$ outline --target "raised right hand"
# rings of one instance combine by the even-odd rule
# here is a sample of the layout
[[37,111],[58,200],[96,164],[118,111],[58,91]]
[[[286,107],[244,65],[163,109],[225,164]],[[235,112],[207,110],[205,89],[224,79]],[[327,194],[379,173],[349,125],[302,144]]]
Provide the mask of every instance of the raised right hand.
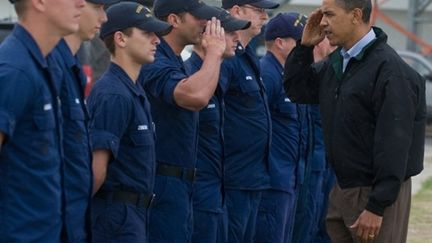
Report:
[[226,43],[224,30],[219,20],[214,17],[211,20],[207,21],[207,23],[205,31],[203,35],[202,42],[202,46],[205,52],[205,55],[212,54],[222,57],[223,54],[225,50]]
[[325,37],[324,28],[320,25],[323,15],[323,14],[320,9],[316,9],[318,10],[313,11],[308,18],[306,25],[304,28],[302,37],[301,42],[302,45],[307,46],[314,46],[321,42]]

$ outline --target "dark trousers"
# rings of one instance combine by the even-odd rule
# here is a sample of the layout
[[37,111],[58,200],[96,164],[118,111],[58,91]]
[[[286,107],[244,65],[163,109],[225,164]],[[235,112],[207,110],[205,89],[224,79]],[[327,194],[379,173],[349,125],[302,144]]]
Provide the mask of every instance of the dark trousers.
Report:
[[262,191],[254,191],[238,190],[226,189],[225,194],[226,203],[228,219],[228,243],[249,243],[253,242],[255,231],[256,222],[258,211],[259,204],[261,199],[261,195]]
[[191,241],[193,224],[192,205],[192,182],[174,177],[157,175],[155,181],[154,191],[156,195],[150,214],[149,235],[149,242],[156,243],[186,243]]
[[213,212],[202,210],[193,209],[194,226],[192,238],[192,243],[223,243],[227,242],[227,230],[228,225],[227,214],[224,212]]
[[121,243],[125,242],[132,243],[144,243],[148,242],[147,230],[148,214],[148,209],[143,207],[138,207],[128,203],[119,203],[97,198],[94,198],[92,202],[92,216],[93,220],[92,225],[92,242],[97,243]]
[[[336,184],[330,194],[330,201],[326,221],[328,233],[332,242],[345,243],[361,242],[355,234],[355,230],[348,228],[353,224],[364,209],[369,199],[370,187],[359,187],[346,189],[342,189]],[[406,243],[408,225],[411,199],[411,179],[407,179],[401,186],[398,197],[394,204],[386,208],[383,215],[383,219],[380,231],[374,240],[368,242],[379,243]]]
[[296,192],[294,188],[289,192],[274,190],[270,190],[263,191],[258,213],[256,228],[255,242],[260,243],[288,243],[291,239],[291,233],[294,220],[296,196]]

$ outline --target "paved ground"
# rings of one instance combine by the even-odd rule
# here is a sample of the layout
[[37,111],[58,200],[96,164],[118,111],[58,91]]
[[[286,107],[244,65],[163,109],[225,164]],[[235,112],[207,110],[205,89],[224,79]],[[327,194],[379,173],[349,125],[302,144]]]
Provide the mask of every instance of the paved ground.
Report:
[[421,188],[423,182],[427,179],[431,177],[432,177],[432,137],[430,136],[426,139],[425,144],[425,151],[424,170],[418,175],[412,178],[412,193],[413,195],[417,193]]

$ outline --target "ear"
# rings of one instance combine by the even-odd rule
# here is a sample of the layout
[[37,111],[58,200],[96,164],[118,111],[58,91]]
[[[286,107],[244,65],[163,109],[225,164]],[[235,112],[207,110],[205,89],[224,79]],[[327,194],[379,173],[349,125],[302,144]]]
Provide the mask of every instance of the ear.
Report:
[[240,6],[236,5],[235,5],[230,9],[229,10],[230,14],[234,17],[239,18],[241,10]]
[[116,31],[114,34],[114,41],[115,45],[121,48],[124,48],[125,47],[127,43],[126,39],[127,37],[124,33],[120,31]]
[[46,6],[46,0],[31,0],[30,3],[33,7],[35,9],[39,12],[45,12]]
[[355,24],[363,23],[363,19],[362,21],[363,15],[363,11],[361,9],[357,8],[355,8],[352,12],[353,16],[352,23]]
[[284,44],[284,40],[282,38],[278,37],[274,40],[274,46],[275,44],[278,49],[283,49]]
[[178,27],[180,22],[181,22],[181,17],[176,14],[172,13],[167,16],[167,22],[173,26],[173,28],[177,28]]

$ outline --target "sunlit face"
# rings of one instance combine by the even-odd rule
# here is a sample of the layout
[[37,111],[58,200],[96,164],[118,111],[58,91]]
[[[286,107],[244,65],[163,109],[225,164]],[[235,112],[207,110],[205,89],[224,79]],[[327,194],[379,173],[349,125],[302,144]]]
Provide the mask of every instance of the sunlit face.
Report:
[[238,31],[234,31],[232,32],[226,32],[225,35],[226,47],[223,56],[226,57],[231,57],[235,55],[235,51],[236,51],[239,40],[239,35]]
[[85,0],[45,0],[45,8],[44,14],[49,21],[52,25],[53,29],[53,33],[59,33],[62,37],[75,32],[79,29],[80,18],[82,10],[85,4]]
[[336,4],[335,0],[323,0],[321,8],[323,15],[321,22],[321,26],[323,26],[326,35],[331,45],[335,46],[339,46],[346,47],[347,50],[356,42],[353,38],[353,34],[355,26],[353,23],[354,16],[352,11],[347,11],[340,6]]
[[157,36],[154,32],[149,32],[137,28],[133,28],[130,36],[125,37],[127,42],[125,49],[135,62],[141,64],[145,64],[153,62],[155,60],[155,56],[157,45],[161,42]]
[[244,31],[249,31],[251,36],[255,36],[261,33],[261,29],[268,19],[268,15],[265,9],[255,7],[247,4],[245,5],[240,6],[240,10],[238,16],[238,18],[251,22],[251,24],[249,28]]
[[101,25],[107,21],[107,16],[104,10],[104,5],[100,4],[96,4],[88,2],[87,1],[84,8],[83,8],[80,20],[79,30],[78,32],[80,36],[83,41],[93,39],[95,35],[100,31]]
[[206,26],[206,20],[202,20],[197,18],[189,13],[185,13],[181,18],[181,20],[178,26],[179,32],[179,38],[181,38],[184,45],[193,44],[197,44],[201,42],[202,36],[203,33]]

